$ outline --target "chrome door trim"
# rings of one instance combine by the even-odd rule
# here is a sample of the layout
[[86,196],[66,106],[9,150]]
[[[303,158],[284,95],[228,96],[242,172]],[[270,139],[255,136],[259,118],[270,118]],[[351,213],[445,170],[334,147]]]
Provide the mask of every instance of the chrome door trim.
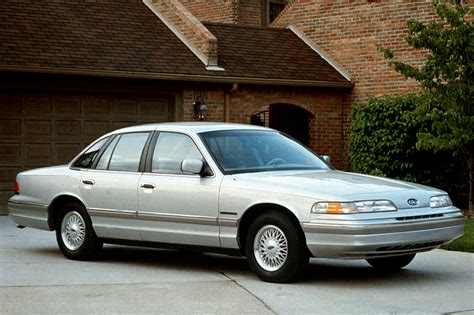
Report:
[[228,227],[237,227],[238,225],[239,220],[238,219],[222,218],[218,218],[218,224],[219,226]]
[[218,225],[216,218],[205,216],[180,215],[174,214],[163,213],[143,212],[139,212],[137,218],[141,220],[153,221],[157,221],[177,223],[190,224],[209,225],[214,226]]
[[132,219],[136,219],[136,211],[128,210],[122,210],[104,209],[93,208],[89,209],[88,208],[88,213],[92,216],[102,217],[119,218]]

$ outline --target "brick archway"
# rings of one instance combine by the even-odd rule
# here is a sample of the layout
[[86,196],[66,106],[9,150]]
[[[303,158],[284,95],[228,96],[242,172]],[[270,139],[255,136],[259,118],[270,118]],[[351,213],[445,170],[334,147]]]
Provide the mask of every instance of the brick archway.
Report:
[[272,128],[283,132],[291,136],[305,145],[309,145],[310,133],[309,127],[310,123],[310,119],[314,114],[300,106],[284,103],[278,103],[260,108],[260,111],[254,112],[250,118],[250,124],[259,125]]

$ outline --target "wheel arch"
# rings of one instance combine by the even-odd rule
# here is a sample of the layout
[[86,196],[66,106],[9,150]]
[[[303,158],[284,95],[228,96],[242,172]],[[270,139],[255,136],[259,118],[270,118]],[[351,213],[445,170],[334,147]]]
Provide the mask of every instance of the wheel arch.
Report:
[[250,206],[244,213],[239,221],[238,229],[237,233],[237,237],[240,250],[244,255],[245,251],[245,247],[247,234],[251,223],[260,215],[268,211],[275,211],[280,213],[284,215],[291,220],[294,225],[298,228],[298,232],[300,233],[306,244],[306,240],[299,220],[295,213],[286,207],[275,203],[261,203]]
[[63,194],[55,197],[50,204],[48,208],[48,225],[50,229],[51,230],[55,230],[57,225],[57,215],[62,206],[68,203],[76,202],[84,206],[85,209],[85,205],[84,203],[78,196],[67,194]]

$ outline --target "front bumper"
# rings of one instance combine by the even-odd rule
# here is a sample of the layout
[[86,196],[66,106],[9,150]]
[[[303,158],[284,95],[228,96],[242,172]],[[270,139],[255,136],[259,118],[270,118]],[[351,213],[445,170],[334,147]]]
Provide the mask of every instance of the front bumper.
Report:
[[309,250],[316,257],[346,259],[361,259],[407,254],[431,250],[451,241],[456,238],[462,236],[464,231],[464,218],[461,212],[456,207],[449,207],[441,210],[433,211],[433,209],[415,209],[408,211],[403,210],[383,215],[377,219],[373,219],[366,215],[362,216],[352,215],[341,216],[339,220],[333,216],[329,219],[318,219],[302,224]]

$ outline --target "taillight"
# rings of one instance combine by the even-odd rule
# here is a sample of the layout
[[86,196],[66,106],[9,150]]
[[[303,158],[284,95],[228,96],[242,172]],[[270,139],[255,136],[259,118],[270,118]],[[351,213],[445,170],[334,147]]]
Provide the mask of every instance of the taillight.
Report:
[[15,194],[19,194],[20,192],[20,188],[18,182],[15,182],[14,190]]

